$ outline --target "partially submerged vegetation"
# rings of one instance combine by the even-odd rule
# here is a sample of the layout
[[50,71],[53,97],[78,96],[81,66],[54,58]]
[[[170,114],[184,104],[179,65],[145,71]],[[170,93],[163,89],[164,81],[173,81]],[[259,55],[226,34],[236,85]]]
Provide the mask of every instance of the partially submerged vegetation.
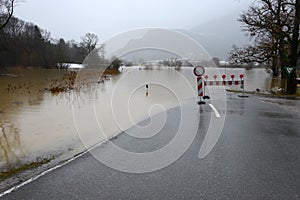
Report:
[[[108,80],[110,80],[110,76],[119,75],[121,72],[117,69],[106,69],[105,71],[96,69],[91,69],[75,71],[61,70],[54,70],[44,69],[50,71],[49,75],[43,75],[43,69],[41,69],[41,73],[39,73],[40,78],[30,80],[30,81],[23,79],[23,76],[30,77],[34,77],[39,70],[26,72],[25,75],[21,76],[17,75],[18,80],[9,82],[7,84],[4,91],[7,94],[19,94],[27,95],[38,94],[36,93],[42,94],[45,92],[51,92],[52,95],[57,95],[60,93],[71,91],[75,89],[78,89],[84,86],[97,83],[103,83]],[[11,70],[17,72],[19,70]],[[21,69],[21,73],[23,72]]]
[[37,158],[36,161],[31,162],[17,167],[11,167],[4,171],[1,171],[0,174],[0,181],[4,180],[17,174],[24,171],[36,168],[48,163],[55,158],[53,157],[49,158]]
[[64,75],[62,82],[60,82],[57,80],[51,85],[49,89],[47,88],[45,89],[51,91],[52,94],[55,95],[61,92],[65,92],[73,89],[76,80],[77,74],[77,72],[73,71],[71,71],[71,72]]
[[120,71],[117,69],[106,69],[103,74],[103,76],[105,78],[104,76],[107,75],[116,75],[120,74]]

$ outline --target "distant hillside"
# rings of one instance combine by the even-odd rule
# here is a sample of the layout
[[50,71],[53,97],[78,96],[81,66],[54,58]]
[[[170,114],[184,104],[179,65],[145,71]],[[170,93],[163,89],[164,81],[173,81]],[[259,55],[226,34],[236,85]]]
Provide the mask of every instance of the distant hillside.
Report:
[[245,35],[245,33],[241,31],[241,24],[237,20],[240,13],[233,13],[233,14],[225,16],[221,18],[212,20],[211,21],[197,26],[189,30],[182,31],[191,37],[201,44],[209,53],[213,57],[218,57],[222,60],[228,59],[228,52],[230,51],[233,44],[240,46],[249,43],[249,39]]
[[[168,53],[156,50],[147,50],[132,52],[125,56],[128,60],[136,61],[141,60],[145,61],[149,60],[166,59],[164,58],[176,57],[175,54],[180,55],[187,58],[191,58],[195,60],[210,60],[210,57],[217,57],[221,60],[227,60],[229,55],[228,54],[234,44],[240,46],[247,44],[250,42],[249,40],[241,30],[240,24],[237,20],[239,13],[233,13],[233,14],[199,25],[189,30],[175,30],[176,32],[172,33],[170,31],[162,29],[155,29],[143,30],[137,33],[131,33],[126,36],[126,42],[123,43],[124,47],[114,49],[113,54],[116,55],[121,55],[125,52],[144,47],[160,47],[163,49],[170,49],[174,51]],[[195,43],[184,36],[180,36],[179,32],[181,32],[197,41],[204,49],[199,48]],[[209,56],[206,54],[206,50]]]
[[[165,29],[161,29],[151,29],[141,32],[141,35],[138,37],[130,37],[130,33],[124,46],[118,49],[118,48],[108,51],[107,50],[108,55],[122,55],[125,53],[129,53],[126,57],[131,60],[136,61],[142,60],[146,61],[166,59],[178,57],[188,58],[191,60],[210,60],[210,58],[207,54],[204,49],[200,48],[195,42],[177,31],[174,31]],[[134,35],[136,33],[131,33]]]

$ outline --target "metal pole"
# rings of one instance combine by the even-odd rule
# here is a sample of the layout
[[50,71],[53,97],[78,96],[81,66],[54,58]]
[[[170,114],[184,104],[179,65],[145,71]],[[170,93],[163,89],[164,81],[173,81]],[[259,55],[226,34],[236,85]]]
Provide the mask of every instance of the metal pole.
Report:
[[243,77],[241,80],[242,81],[243,93],[242,95],[238,95],[238,97],[244,98],[248,98],[250,96],[246,95],[245,94],[245,81]]

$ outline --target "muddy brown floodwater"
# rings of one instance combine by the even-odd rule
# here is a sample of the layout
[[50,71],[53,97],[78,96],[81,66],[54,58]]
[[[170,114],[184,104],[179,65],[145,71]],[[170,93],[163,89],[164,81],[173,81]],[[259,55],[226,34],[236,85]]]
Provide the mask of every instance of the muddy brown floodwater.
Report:
[[[163,111],[160,105],[166,108],[178,105],[179,100],[192,98],[196,97],[196,89],[187,89],[181,88],[187,80],[193,87],[196,83],[192,68],[183,68],[179,71],[172,69],[164,69],[140,70],[138,66],[124,69],[121,74],[110,77],[106,77],[104,81],[96,81],[92,84],[78,89],[70,88],[75,84],[62,83],[70,72],[46,69],[29,69],[23,70],[19,69],[9,70],[10,74],[15,74],[19,77],[0,77],[0,170],[5,168],[32,161],[39,157],[43,158],[68,154],[73,155],[106,138],[96,133],[100,122],[102,130],[107,136],[115,134],[156,113]],[[220,69],[221,74],[226,73],[228,77],[232,74],[245,74],[246,84],[246,90],[253,91],[257,88],[268,91],[275,83],[265,69],[255,69],[246,71],[242,69],[227,69]],[[211,77],[218,72],[214,69],[207,69],[207,74]],[[163,80],[164,86],[157,84],[150,84],[156,80]],[[149,84],[148,95],[145,95],[145,84]],[[49,90],[54,87],[59,87],[57,93]],[[121,112],[125,107],[130,114]],[[112,107],[117,112],[111,113]],[[91,119],[96,118],[97,124]],[[180,74],[184,76],[186,80],[181,78]],[[241,89],[236,87],[232,89]]]

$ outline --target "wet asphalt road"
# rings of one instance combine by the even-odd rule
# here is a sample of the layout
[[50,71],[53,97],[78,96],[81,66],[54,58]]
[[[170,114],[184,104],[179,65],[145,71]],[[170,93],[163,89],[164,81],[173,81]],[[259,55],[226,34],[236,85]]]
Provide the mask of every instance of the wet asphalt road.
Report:
[[[23,187],[3,197],[3,199],[281,199],[300,199],[300,121],[298,115],[278,106],[264,102],[253,96],[248,99],[242,99],[233,94],[229,94],[227,98],[227,114],[224,128],[221,137],[211,153],[205,159],[198,159],[198,153],[208,127],[210,117],[214,114],[208,104],[199,108],[200,117],[198,133],[192,144],[182,157],[171,165],[158,171],[144,174],[133,174],[116,171],[100,163],[91,155],[87,154]],[[111,141],[115,144],[130,151],[141,152],[153,151],[164,146],[174,137],[178,124],[179,109],[175,108],[168,111],[168,119],[165,126],[158,135],[148,140],[135,139],[125,134],[119,136]],[[109,145],[104,144],[95,150],[110,153]]]

